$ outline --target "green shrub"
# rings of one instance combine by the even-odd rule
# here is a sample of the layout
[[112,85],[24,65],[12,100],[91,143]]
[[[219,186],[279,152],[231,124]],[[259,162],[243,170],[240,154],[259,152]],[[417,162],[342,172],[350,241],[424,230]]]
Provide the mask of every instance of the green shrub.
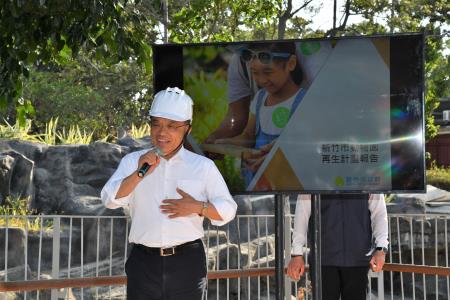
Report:
[[450,168],[440,167],[434,167],[426,171],[427,181],[427,183],[434,186],[445,190],[450,191]]
[[[16,139],[28,141],[44,143],[48,145],[65,144],[89,144],[92,140],[94,132],[89,133],[84,130],[80,130],[78,125],[70,127],[68,131],[63,127],[62,130],[57,130],[58,122],[58,118],[55,119],[51,118],[49,122],[45,124],[45,132],[40,134],[29,134],[31,126],[32,127],[31,120],[27,120],[25,127],[20,126],[17,122],[14,126],[5,121],[4,125],[0,124],[0,139]],[[102,141],[106,141],[109,136],[106,136]]]
[[[34,107],[33,125],[31,129],[33,133],[41,133],[45,131],[45,126],[52,119],[58,118],[58,126],[68,129],[72,128],[77,132],[77,125],[81,133],[85,132],[94,133],[92,137],[95,141],[116,134],[118,126],[129,130],[132,123],[139,125],[148,122],[148,110],[151,102],[152,88],[152,78],[145,74],[142,67],[134,59],[109,66],[97,61],[85,54],[81,54],[77,60],[72,60],[61,66],[39,66],[31,69],[29,78],[25,80],[23,98],[30,102]],[[10,111],[4,118],[8,120],[16,120],[16,114]],[[4,115],[0,111],[0,118]]]
[[17,122],[13,125],[12,125],[5,120],[4,119],[4,124],[0,124],[0,139],[14,139],[29,140],[36,141],[36,137],[34,135],[30,135],[29,132],[31,128],[31,121],[27,119],[25,126],[20,126],[18,122]]
[[150,136],[150,126],[146,123],[141,126],[137,126],[133,124],[131,126],[131,131],[130,129],[131,136],[135,139],[137,139],[142,138],[146,136]]
[[[45,220],[40,217],[26,217],[34,214],[35,212],[28,209],[29,197],[25,198],[20,198],[12,196],[7,196],[3,205],[0,205],[0,227],[6,227],[4,226],[13,227],[26,228],[31,231],[38,231],[42,229],[45,230],[50,230],[53,226],[53,222],[50,220]],[[7,218],[3,216],[8,216],[8,220]]]
[[94,132],[88,133],[83,129],[83,131],[81,131],[78,125],[74,126],[71,126],[66,134],[65,127],[64,129],[63,127],[62,132],[55,133],[62,144],[89,144],[91,143]]
[[240,172],[240,168],[236,168],[237,159],[233,157],[225,155],[223,160],[215,160],[216,165],[223,176],[225,180],[230,191],[244,191],[246,186],[245,181]]

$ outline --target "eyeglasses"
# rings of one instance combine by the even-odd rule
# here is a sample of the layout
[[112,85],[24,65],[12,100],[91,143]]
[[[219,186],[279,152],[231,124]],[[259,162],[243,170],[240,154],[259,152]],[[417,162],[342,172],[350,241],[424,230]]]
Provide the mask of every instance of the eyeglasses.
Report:
[[185,123],[180,125],[172,124],[172,123],[165,126],[159,123],[154,122],[150,122],[151,129],[154,130],[161,130],[165,127],[170,132],[176,132],[178,128],[184,127],[185,126],[190,125],[189,123]]
[[263,64],[270,64],[273,60],[274,58],[283,59],[287,59],[292,55],[291,53],[281,52],[259,51],[255,51],[245,48],[241,49],[240,50],[240,55],[242,59],[246,62],[250,61],[256,57]]

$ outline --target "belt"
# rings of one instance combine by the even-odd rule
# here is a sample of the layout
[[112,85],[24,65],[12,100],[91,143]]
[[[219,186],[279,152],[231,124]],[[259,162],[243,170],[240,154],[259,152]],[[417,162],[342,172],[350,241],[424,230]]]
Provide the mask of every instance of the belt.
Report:
[[183,249],[191,247],[195,247],[202,243],[202,242],[201,238],[196,240],[192,241],[175,246],[171,247],[162,248],[148,247],[144,245],[140,244],[135,244],[134,246],[150,254],[157,254],[161,256],[171,256],[175,254],[179,251]]

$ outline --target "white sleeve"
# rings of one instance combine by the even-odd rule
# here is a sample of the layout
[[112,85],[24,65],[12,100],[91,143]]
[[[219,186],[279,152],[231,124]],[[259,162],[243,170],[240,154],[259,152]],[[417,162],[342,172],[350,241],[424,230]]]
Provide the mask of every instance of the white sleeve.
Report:
[[125,178],[132,174],[137,168],[137,160],[131,155],[129,154],[123,157],[117,169],[111,177],[107,182],[103,188],[101,192],[101,198],[104,205],[108,208],[113,209],[121,207],[128,206],[129,202],[132,198],[135,192],[133,192],[126,196],[116,199],[116,195],[124,178]]
[[211,220],[211,223],[216,226],[220,226],[224,225],[232,220],[236,216],[237,205],[229,192],[228,188],[221,174],[213,162],[211,160],[207,174],[206,182],[206,192],[208,201],[213,204],[222,219],[221,221],[215,220]]
[[252,94],[252,91],[248,77],[246,76],[240,60],[239,54],[234,53],[231,58],[230,62],[228,66],[227,74],[228,90],[228,102],[231,103],[248,96]]
[[385,202],[385,198],[383,194],[371,194],[368,201],[369,210],[371,214],[371,220],[372,232],[375,239],[375,245],[378,247],[388,247],[389,242],[388,241],[388,228],[387,211]]
[[307,233],[308,229],[308,225],[309,219],[311,215],[311,195],[299,195],[297,199],[294,221],[294,226],[292,246],[292,255],[303,255],[303,248],[306,244]]

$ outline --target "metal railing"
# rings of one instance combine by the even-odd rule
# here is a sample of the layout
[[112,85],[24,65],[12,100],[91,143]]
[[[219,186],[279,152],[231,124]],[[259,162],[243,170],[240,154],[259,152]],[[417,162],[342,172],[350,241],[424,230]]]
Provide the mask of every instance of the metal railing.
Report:
[[[90,298],[99,299],[124,299],[126,278],[123,270],[128,251],[127,235],[130,223],[129,218],[118,216],[56,216],[0,216],[3,225],[0,229],[0,271],[0,295],[7,299],[8,291],[21,290],[20,296],[25,299],[68,299],[72,296],[78,299]],[[449,253],[449,215],[410,215],[390,214],[389,219],[389,236],[391,244],[384,272],[370,275],[368,299],[431,299],[450,299],[449,279],[450,269],[448,265]],[[273,215],[243,215],[223,227],[205,225],[206,235],[204,240],[208,257],[209,282],[208,287],[208,299],[274,299],[274,233]],[[300,283],[292,283],[286,279],[286,295],[297,295],[297,290],[306,291],[304,299],[310,298],[308,279],[303,278]],[[286,216],[285,254],[290,255],[290,239],[292,216]],[[46,290],[38,289],[43,283]],[[10,225],[19,224],[21,228]]]

